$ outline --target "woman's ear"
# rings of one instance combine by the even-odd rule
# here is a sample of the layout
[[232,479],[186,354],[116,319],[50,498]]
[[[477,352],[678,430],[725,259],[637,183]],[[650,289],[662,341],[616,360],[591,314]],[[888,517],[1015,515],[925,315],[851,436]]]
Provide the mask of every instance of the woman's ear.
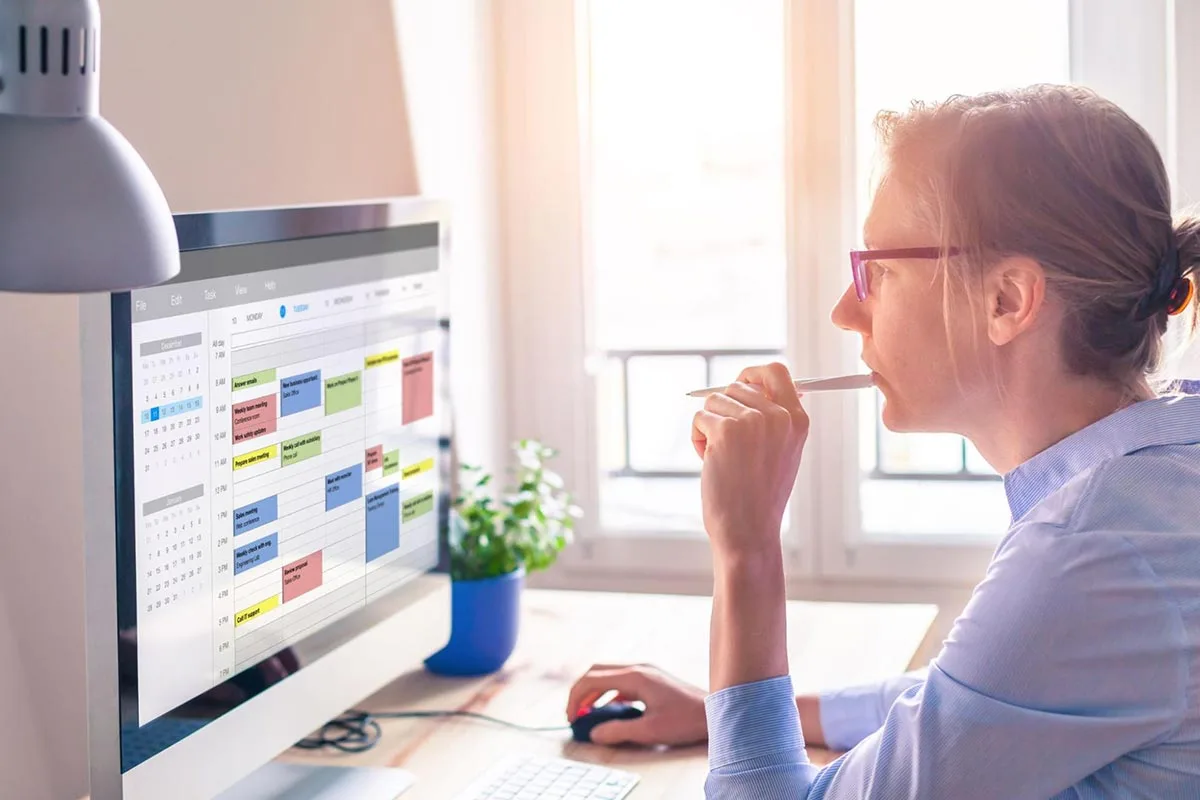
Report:
[[1045,301],[1046,280],[1044,271],[1036,261],[1025,257],[1011,257],[1003,260],[993,266],[985,280],[985,291],[988,334],[991,341],[998,346],[1009,344],[1035,323]]

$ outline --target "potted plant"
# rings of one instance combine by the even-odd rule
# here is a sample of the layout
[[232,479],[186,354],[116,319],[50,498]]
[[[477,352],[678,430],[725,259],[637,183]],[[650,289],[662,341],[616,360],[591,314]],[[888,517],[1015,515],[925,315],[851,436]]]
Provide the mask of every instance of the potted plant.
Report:
[[426,667],[433,673],[458,676],[487,674],[500,669],[514,650],[518,632],[520,597],[526,574],[550,567],[571,538],[575,522],[583,513],[565,490],[560,476],[545,465],[557,452],[535,440],[523,439],[512,445],[515,456],[515,486],[497,497],[493,493],[492,476],[479,467],[463,465],[463,490],[454,502],[450,526],[450,571],[452,583],[452,626],[449,644],[425,660]]

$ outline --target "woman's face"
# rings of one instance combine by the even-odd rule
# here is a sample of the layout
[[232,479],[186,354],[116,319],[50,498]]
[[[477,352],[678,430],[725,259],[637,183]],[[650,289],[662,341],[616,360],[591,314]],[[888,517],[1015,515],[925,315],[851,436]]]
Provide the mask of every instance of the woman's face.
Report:
[[[945,276],[935,259],[901,259],[868,263],[868,297],[860,303],[851,284],[832,311],[833,323],[862,337],[862,359],[875,374],[877,385],[884,397],[883,422],[890,430],[964,432],[972,388],[979,385],[980,349],[969,346],[973,340],[984,346],[986,333],[967,308],[951,307],[948,327],[945,309]],[[917,220],[905,189],[898,182],[884,180],[876,194],[864,230],[864,246],[869,249],[884,249],[937,246],[937,232]],[[951,352],[950,340],[968,344],[958,346]],[[952,292],[950,297],[961,297],[962,292]]]

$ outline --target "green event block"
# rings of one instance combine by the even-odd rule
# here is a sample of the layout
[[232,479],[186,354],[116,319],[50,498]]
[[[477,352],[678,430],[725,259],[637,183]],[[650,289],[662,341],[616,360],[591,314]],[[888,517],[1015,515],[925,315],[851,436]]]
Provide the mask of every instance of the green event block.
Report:
[[403,502],[402,518],[404,523],[408,523],[409,521],[432,511],[434,507],[434,491],[430,491],[408,499]]
[[284,441],[281,446],[282,451],[281,464],[285,466],[297,463],[321,454],[322,450],[321,432],[317,431],[298,437]]
[[331,415],[362,405],[362,375],[361,371],[357,371],[325,380],[325,415]]
[[233,379],[232,391],[237,391],[246,388],[251,388],[276,381],[276,369],[270,369],[257,372],[235,377]]

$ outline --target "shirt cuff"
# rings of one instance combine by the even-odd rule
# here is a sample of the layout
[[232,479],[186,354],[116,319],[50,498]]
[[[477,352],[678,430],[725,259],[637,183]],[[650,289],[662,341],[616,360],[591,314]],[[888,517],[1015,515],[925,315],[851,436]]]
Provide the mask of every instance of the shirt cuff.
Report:
[[790,675],[729,687],[709,695],[705,701],[709,735],[709,769],[718,770],[749,761],[756,761],[760,765],[771,762],[807,763],[797,707]]

